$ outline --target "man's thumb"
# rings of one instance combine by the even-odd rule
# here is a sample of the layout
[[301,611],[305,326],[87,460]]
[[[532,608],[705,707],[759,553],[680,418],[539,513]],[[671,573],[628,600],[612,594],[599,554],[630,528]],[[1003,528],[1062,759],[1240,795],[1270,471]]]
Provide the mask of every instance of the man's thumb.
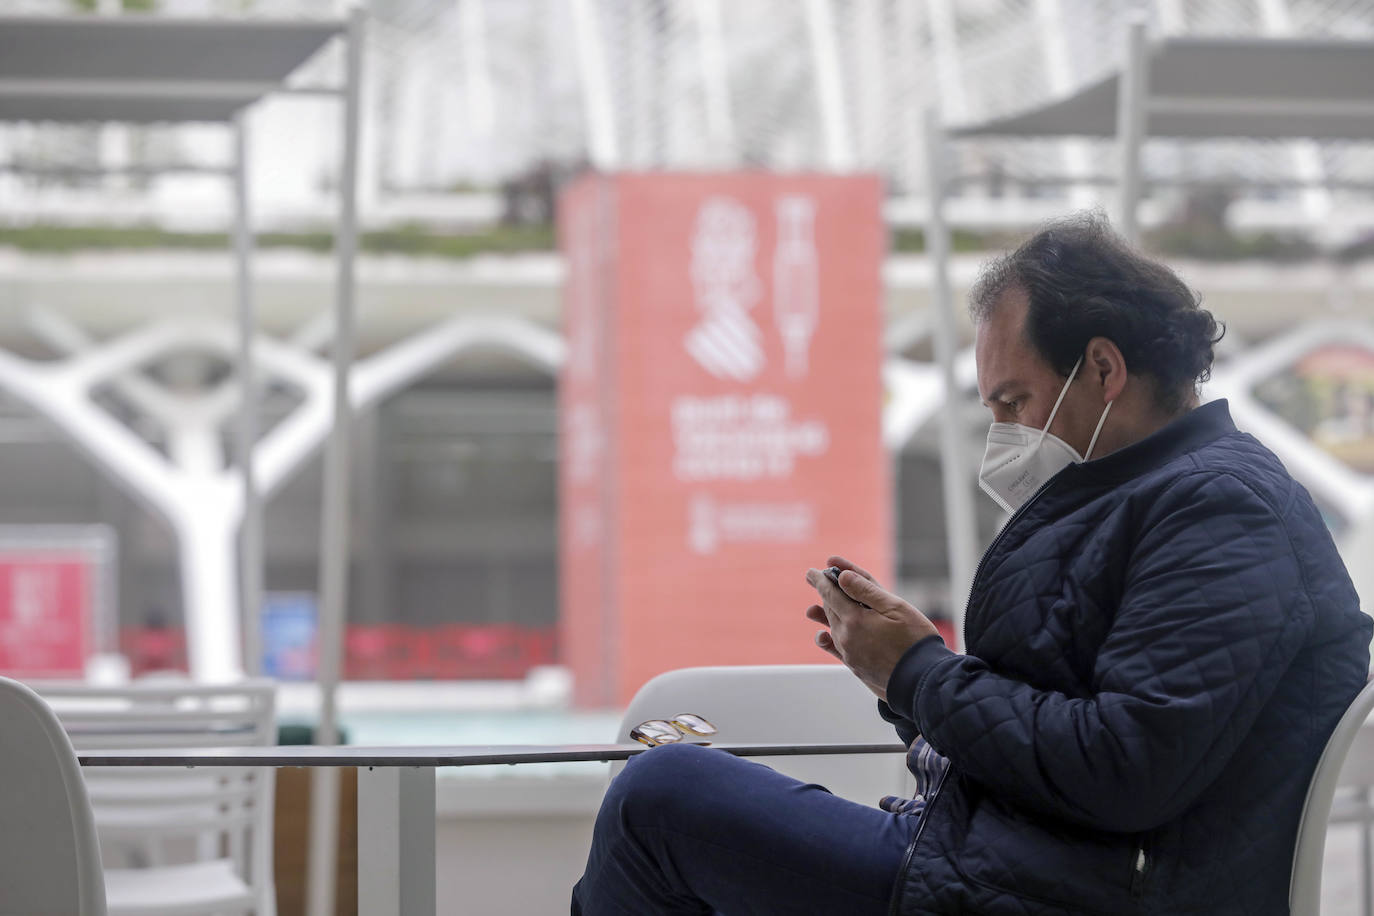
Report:
[[837,576],[842,589],[850,598],[866,605],[873,606],[873,599],[883,595],[884,591],[871,580],[851,570],[844,570]]

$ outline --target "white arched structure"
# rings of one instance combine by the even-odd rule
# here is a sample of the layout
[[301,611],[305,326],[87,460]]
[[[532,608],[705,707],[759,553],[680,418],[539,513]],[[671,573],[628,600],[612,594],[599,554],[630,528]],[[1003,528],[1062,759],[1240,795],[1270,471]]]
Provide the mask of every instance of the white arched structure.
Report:
[[[232,383],[191,395],[172,393],[140,373],[139,369],[164,357],[194,349],[234,359],[237,331],[227,320],[172,320],[157,322],[105,342],[94,343],[83,331],[51,312],[33,310],[30,326],[41,339],[67,356],[52,362],[35,362],[0,349],[0,386],[59,427],[95,464],[135,498],[168,520],[178,540],[191,672],[198,680],[227,681],[243,675],[234,542],[244,513],[242,477],[228,464],[220,444],[224,425],[232,421],[239,404],[239,388]],[[460,353],[475,350],[510,352],[553,374],[562,362],[564,345],[557,334],[530,322],[508,318],[462,316],[430,328],[354,364],[350,372],[350,404],[362,411],[397,393]],[[253,451],[254,479],[261,499],[271,498],[325,442],[333,425],[331,370],[328,362],[306,349],[258,334],[252,345],[262,375],[289,383],[303,393],[302,404],[257,442]],[[167,429],[168,445],[165,455],[111,415],[92,398],[105,385],[114,386],[131,404]]]
[[[168,520],[178,540],[191,667],[197,679],[222,680],[241,674],[240,635],[234,570],[235,538],[244,513],[242,478],[228,462],[220,444],[222,433],[239,411],[239,388],[231,379],[206,392],[173,393],[138,370],[168,356],[196,349],[232,360],[237,345],[235,329],[226,321],[171,319],[142,327],[102,343],[56,312],[35,307],[27,315],[30,332],[64,357],[52,362],[27,361],[0,349],[0,386],[57,425],[100,469],[146,506]],[[508,352],[553,375],[565,356],[560,334],[528,321],[496,316],[461,316],[419,332],[352,365],[349,402],[359,411],[375,406],[466,351]],[[253,477],[260,500],[276,495],[322,446],[332,425],[331,372],[326,359],[314,352],[326,342],[327,323],[311,320],[287,342],[260,334],[253,341],[254,359],[265,378],[288,384],[302,394],[299,406],[257,442],[253,452]],[[946,392],[941,372],[934,364],[892,356],[882,366],[888,396],[883,413],[883,441],[890,451],[899,451],[940,411]],[[93,393],[109,385],[140,412],[167,430],[167,454],[161,453],[92,400]],[[955,363],[959,387],[974,385],[973,351],[967,348]]]

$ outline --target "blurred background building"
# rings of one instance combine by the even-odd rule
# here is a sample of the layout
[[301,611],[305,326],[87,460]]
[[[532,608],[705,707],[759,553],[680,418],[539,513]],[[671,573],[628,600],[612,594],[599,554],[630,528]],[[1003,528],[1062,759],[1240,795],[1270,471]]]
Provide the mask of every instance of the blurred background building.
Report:
[[[437,340],[429,361],[360,414],[355,454],[353,559],[344,677],[352,679],[504,679],[558,662],[556,358],[564,275],[553,228],[557,190],[583,170],[875,171],[884,178],[891,253],[885,265],[889,401],[884,433],[894,465],[898,590],[931,612],[947,611],[950,601],[934,405],[903,400],[901,380],[931,372],[930,270],[921,229],[927,201],[921,112],[934,103],[951,123],[1010,112],[1088,84],[1119,62],[1126,3],[1065,0],[372,0],[364,100],[359,323],[361,360],[379,373],[398,346]],[[0,349],[41,361],[112,346],[136,332],[169,327],[168,345],[140,369],[97,390],[96,404],[177,464],[229,465],[232,431],[195,431],[138,393],[149,386],[180,399],[211,394],[233,370],[203,339],[232,327],[231,199],[223,181],[195,170],[225,165],[232,151],[217,128],[0,124]],[[1173,262],[1229,327],[1222,364],[1319,316],[1369,319],[1374,300],[1374,144],[1148,141],[1146,149],[1145,245]],[[35,526],[99,526],[111,545],[110,639],[139,671],[185,665],[177,534],[89,462],[45,416],[0,390],[0,521],[18,538]],[[266,100],[248,117],[260,328],[308,373],[322,371],[328,350],[339,118],[321,100],[295,96]],[[982,259],[1043,219],[1074,209],[1113,204],[1111,141],[969,141],[955,145],[955,283],[964,288]],[[1371,472],[1374,351],[1358,342],[1276,367],[1256,395],[1363,476]],[[1374,4],[1366,0],[1156,0],[1146,4],[1152,35],[1372,36]],[[319,547],[321,461],[317,455],[283,478],[266,508],[265,589],[285,646],[274,671],[292,674],[289,620],[313,606]],[[6,0],[4,13],[308,17],[340,11],[323,0]],[[303,376],[270,372],[262,402],[265,434],[306,403]],[[967,427],[971,454],[980,454],[985,420],[972,398]],[[298,81],[334,76],[341,62],[325,54]],[[1318,493],[1337,533],[1350,525],[1337,499]],[[990,536],[1001,516],[980,498],[982,535]]]

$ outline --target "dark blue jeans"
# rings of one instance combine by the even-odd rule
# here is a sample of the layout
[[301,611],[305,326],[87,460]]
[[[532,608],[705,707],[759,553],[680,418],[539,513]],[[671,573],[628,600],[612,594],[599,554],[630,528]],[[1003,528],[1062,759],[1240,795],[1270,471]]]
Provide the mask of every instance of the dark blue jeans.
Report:
[[894,884],[919,818],[894,814],[836,797],[820,786],[802,783],[760,764],[702,746],[666,745],[634,757],[609,787],[598,816],[585,873],[572,892],[572,913],[594,916],[605,914],[718,913],[730,916],[833,913],[854,916],[886,914]]

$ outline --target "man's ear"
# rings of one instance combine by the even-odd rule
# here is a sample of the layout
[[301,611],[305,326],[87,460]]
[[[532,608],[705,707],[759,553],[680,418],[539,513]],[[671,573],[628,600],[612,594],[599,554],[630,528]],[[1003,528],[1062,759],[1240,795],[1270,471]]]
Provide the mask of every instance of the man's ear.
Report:
[[1125,360],[1116,344],[1108,338],[1099,336],[1091,339],[1087,345],[1085,355],[1085,375],[1092,384],[1101,388],[1104,404],[1114,401],[1124,390],[1129,377]]

